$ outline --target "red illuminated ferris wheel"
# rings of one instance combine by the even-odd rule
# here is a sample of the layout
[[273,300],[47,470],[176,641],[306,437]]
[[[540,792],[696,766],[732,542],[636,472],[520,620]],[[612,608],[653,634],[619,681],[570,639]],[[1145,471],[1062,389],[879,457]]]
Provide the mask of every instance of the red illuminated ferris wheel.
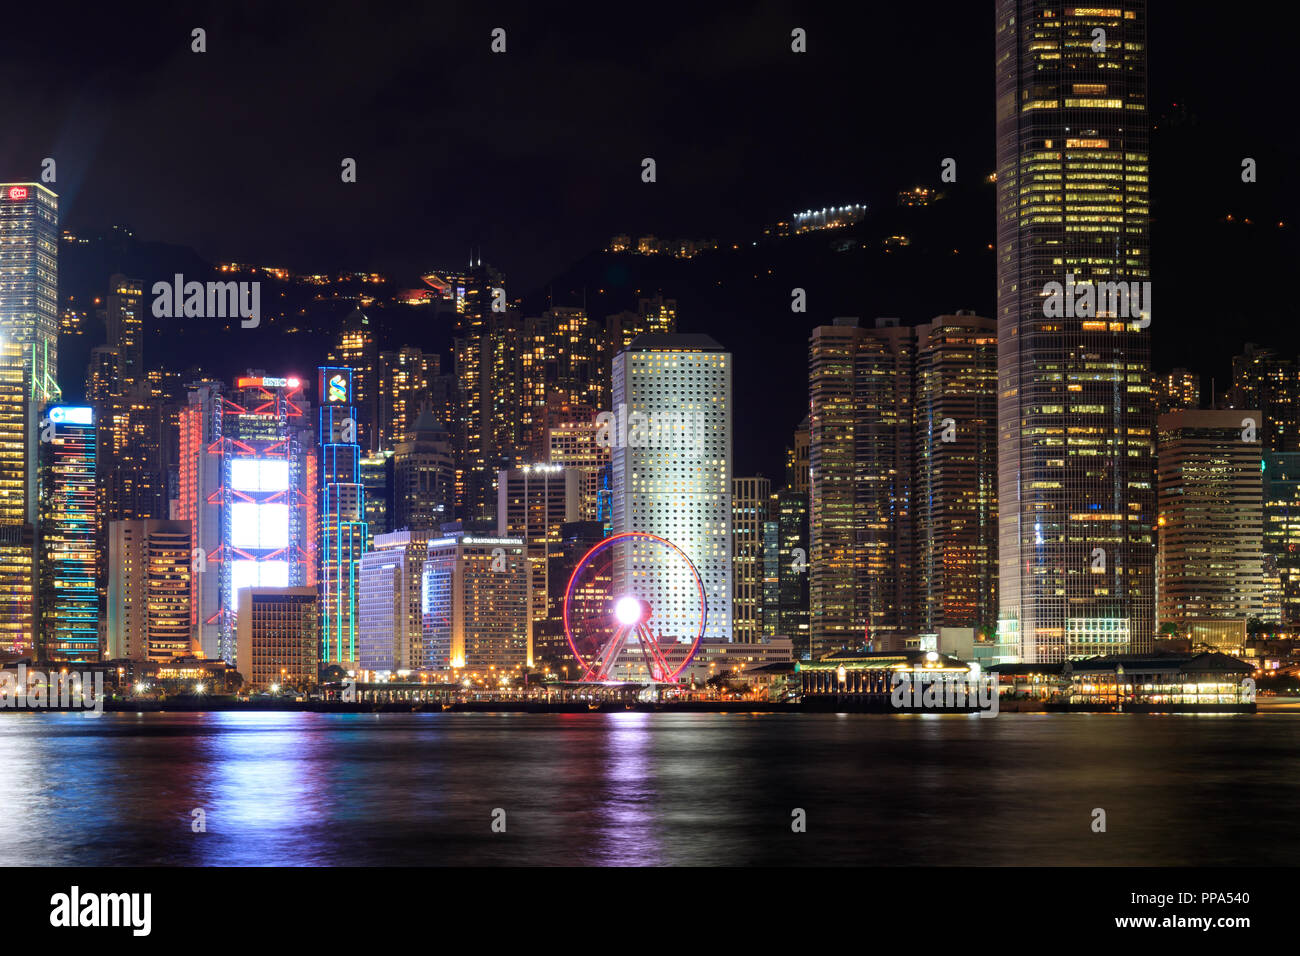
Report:
[[687,554],[667,539],[644,532],[625,532],[611,536],[593,546],[579,562],[569,580],[563,605],[566,639],[580,666],[583,681],[609,681],[622,657],[634,666],[638,659],[653,682],[676,682],[693,658],[702,640],[707,620],[707,603],[702,579]]

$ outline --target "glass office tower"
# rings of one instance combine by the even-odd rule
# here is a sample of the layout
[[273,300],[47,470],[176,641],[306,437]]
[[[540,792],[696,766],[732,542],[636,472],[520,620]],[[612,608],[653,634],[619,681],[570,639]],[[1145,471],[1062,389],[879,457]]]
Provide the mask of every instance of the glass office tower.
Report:
[[[1148,116],[1146,85],[1146,5],[1144,0],[1121,0],[1090,8],[1037,0],[998,0],[996,30],[997,214],[999,410],[999,639],[1001,656],[1048,662],[1093,654],[1149,650],[1154,624],[1154,452],[1149,365],[1151,321],[1149,274]],[[1095,301],[1103,283],[1119,283],[1140,294]],[[1058,282],[1069,300],[1060,309],[1048,296]],[[1094,308],[1087,308],[1086,287],[1094,286]]]
[[0,653],[23,654],[35,651],[36,633],[35,529],[37,521],[38,414],[46,403],[59,399],[57,381],[57,275],[58,197],[38,183],[0,183]]

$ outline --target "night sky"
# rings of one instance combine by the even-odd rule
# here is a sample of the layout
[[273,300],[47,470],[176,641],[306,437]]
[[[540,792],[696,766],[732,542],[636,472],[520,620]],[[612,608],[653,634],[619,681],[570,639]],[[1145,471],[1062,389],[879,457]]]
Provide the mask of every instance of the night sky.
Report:
[[[192,247],[203,257],[286,266],[294,271],[380,270],[412,285],[420,271],[465,263],[472,247],[507,273],[511,296],[537,292],[620,232],[748,243],[768,223],[803,208],[862,202],[883,213],[900,187],[938,183],[941,158],[954,156],[967,196],[960,233],[993,241],[993,192],[972,186],[994,169],[994,10],[992,0],[953,0],[937,4],[504,4],[337,5],[199,4],[181,14],[166,4],[124,13],[106,4],[74,15],[43,6],[0,40],[0,179],[36,179],[44,156],[56,158],[63,225],[76,231],[126,224],[141,238]],[[1224,379],[1227,357],[1247,338],[1300,352],[1300,326],[1287,280],[1296,263],[1298,144],[1290,100],[1294,55],[1291,33],[1250,16],[1251,6],[1154,1],[1150,6],[1150,104],[1153,120],[1153,328],[1157,368],[1187,364]],[[965,306],[991,314],[995,278],[990,266],[963,273],[957,292],[940,280],[890,288],[888,270],[864,283],[853,313],[901,315],[910,323]],[[783,335],[757,335],[780,349],[753,361],[775,360],[843,306],[814,308],[791,327],[787,290],[773,289],[774,311],[750,316],[748,331],[779,322]],[[741,354],[735,328],[712,329],[709,314],[682,303],[683,331],[711,331]],[[798,362],[783,382],[795,421],[807,392]],[[1259,183],[1240,183],[1242,157],[1259,160]],[[790,52],[790,30],[808,30],[808,54]],[[342,158],[357,159],[358,183],[340,182]],[[490,53],[491,29],[507,29],[507,53]],[[190,30],[205,27],[208,53],[191,53]],[[655,157],[659,182],[641,183],[640,162]]]

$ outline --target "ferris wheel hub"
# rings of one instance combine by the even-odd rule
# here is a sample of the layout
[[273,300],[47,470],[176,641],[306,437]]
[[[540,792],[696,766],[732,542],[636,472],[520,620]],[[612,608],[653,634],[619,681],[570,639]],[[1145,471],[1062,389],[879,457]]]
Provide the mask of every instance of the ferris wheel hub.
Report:
[[648,618],[648,604],[632,596],[624,596],[617,601],[614,610],[615,616],[618,622],[625,627],[633,627]]

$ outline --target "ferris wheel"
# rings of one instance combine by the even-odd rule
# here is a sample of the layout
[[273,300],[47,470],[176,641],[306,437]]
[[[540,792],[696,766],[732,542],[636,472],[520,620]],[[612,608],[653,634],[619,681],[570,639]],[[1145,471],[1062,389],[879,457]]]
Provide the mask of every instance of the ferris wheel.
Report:
[[620,673],[631,675],[643,670],[652,682],[675,683],[697,652],[706,627],[707,603],[702,579],[687,554],[666,538],[637,531],[616,534],[597,543],[580,559],[567,585],[563,608],[566,639],[582,670],[582,681],[608,681]]

